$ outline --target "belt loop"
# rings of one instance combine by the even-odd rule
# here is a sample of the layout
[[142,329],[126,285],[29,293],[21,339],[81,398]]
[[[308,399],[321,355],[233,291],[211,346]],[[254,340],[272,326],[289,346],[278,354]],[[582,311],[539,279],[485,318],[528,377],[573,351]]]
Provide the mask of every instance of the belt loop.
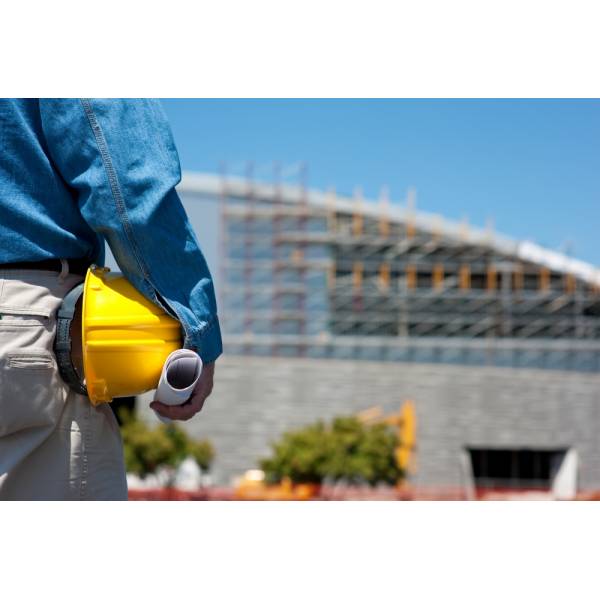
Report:
[[69,268],[68,261],[65,259],[61,258],[60,260],[61,264],[61,271],[58,277],[60,282],[61,283],[65,283],[64,282],[66,278],[69,274]]

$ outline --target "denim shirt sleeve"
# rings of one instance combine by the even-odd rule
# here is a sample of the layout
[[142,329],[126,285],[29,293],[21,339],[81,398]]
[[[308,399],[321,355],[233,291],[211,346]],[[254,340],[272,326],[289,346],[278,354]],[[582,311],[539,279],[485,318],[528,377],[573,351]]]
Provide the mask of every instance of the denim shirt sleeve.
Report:
[[197,350],[204,362],[213,362],[223,351],[212,277],[183,207],[175,189],[181,178],[179,159],[167,120],[160,103],[154,100],[80,99],[40,99],[41,122],[49,153],[61,175],[73,190],[82,216],[94,231],[106,239],[121,270],[136,288],[148,298],[178,318],[185,332],[184,346]]

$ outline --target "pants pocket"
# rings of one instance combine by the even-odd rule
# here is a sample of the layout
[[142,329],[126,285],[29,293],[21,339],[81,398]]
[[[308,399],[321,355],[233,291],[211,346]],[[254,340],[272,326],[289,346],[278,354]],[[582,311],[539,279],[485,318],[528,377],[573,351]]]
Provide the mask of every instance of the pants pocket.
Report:
[[51,351],[44,349],[12,349],[0,357],[0,436],[6,436],[17,432],[56,425],[60,417],[66,398],[66,391],[59,378],[54,357]]
[[9,369],[15,369],[42,370],[53,369],[55,363],[53,357],[48,351],[43,350],[35,353],[31,351],[15,352],[7,354]]

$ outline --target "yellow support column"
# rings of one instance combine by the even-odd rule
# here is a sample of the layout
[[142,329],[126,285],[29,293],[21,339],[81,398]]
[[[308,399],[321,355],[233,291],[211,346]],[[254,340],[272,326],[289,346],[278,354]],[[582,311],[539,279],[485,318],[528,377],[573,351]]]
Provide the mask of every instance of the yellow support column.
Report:
[[362,289],[363,277],[363,263],[358,261],[353,264],[353,286],[355,291],[359,291]]
[[380,235],[384,238],[389,237],[390,233],[389,206],[389,194],[387,188],[384,187],[381,192],[380,197],[380,212],[379,229]]
[[363,235],[363,219],[362,215],[357,212],[353,213],[353,235],[357,237]]
[[462,264],[460,268],[459,273],[459,289],[462,291],[469,291],[471,288],[471,275],[470,266],[466,264]]
[[290,257],[291,259],[292,264],[296,265],[296,266],[301,264],[304,258],[304,254],[303,249],[299,248],[295,248],[292,252]]
[[576,277],[572,274],[567,274],[565,277],[565,289],[566,293],[571,294],[575,293],[577,285],[576,281]]
[[385,238],[389,237],[390,233],[390,224],[389,219],[387,215],[382,214],[382,215],[379,222],[379,227],[380,235],[384,238]]
[[408,290],[414,290],[417,286],[417,272],[416,265],[407,265],[406,269],[407,285]]
[[432,276],[433,286],[435,290],[439,291],[443,289],[444,283],[444,268],[443,264],[439,263],[434,266]]
[[388,290],[390,286],[390,267],[389,263],[382,263],[380,266],[379,275],[379,279],[382,289]]
[[539,273],[539,292],[547,292],[550,287],[550,270],[546,267],[541,267]]

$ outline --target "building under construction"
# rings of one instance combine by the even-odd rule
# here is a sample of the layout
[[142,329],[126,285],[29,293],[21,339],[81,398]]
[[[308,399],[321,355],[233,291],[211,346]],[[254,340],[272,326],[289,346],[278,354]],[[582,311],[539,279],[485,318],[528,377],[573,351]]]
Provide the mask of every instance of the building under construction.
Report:
[[179,190],[215,275],[226,353],[218,372],[216,394],[192,429],[212,438],[217,448],[216,478],[222,481],[256,465],[256,458],[268,454],[268,444],[292,426],[375,407],[393,412],[408,398],[415,403],[419,428],[410,472],[413,485],[462,488],[527,488],[567,496],[577,490],[600,487],[600,269],[528,242],[513,241],[494,232],[417,211],[412,191],[399,203],[391,201],[384,189],[378,200],[366,200],[358,190],[353,197],[340,197],[333,191],[308,190],[302,167],[294,184],[284,182],[277,168],[270,183],[256,181],[250,168],[244,176],[186,174]]

